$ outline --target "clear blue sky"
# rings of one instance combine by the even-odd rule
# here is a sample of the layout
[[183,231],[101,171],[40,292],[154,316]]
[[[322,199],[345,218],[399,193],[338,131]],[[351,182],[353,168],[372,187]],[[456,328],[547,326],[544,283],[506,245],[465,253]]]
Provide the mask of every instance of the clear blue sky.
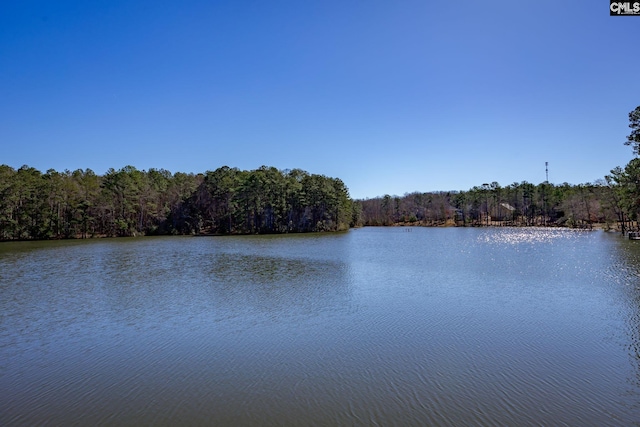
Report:
[[343,179],[354,198],[435,190],[465,190],[492,180],[504,185],[525,180],[536,184],[545,180],[544,162],[548,160],[550,182],[588,183],[605,176],[614,166],[624,166],[632,157],[632,148],[622,145],[628,132],[628,113],[640,104],[640,17],[610,17],[606,0],[512,2],[499,0],[450,2],[389,0],[293,1],[49,1],[7,0],[0,3],[0,163],[17,168],[25,164],[44,171],[89,168],[102,175],[111,167],[163,168],[175,172],[202,172],[226,165],[250,170],[266,165],[284,169],[296,168]]

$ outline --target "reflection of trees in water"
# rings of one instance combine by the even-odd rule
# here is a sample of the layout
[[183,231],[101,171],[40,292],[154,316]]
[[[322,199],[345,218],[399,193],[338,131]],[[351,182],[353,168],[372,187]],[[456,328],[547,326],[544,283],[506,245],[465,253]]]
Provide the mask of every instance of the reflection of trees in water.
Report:
[[136,245],[131,248],[115,248],[102,254],[99,291],[113,321],[124,321],[132,325],[166,321],[186,322],[188,317],[214,320],[262,315],[276,320],[280,317],[309,316],[329,308],[339,310],[349,304],[348,267],[346,263],[336,260],[311,259],[274,255],[267,256],[249,252],[221,252],[211,253],[188,245],[170,249],[152,245],[145,248]]
[[347,275],[347,265],[343,262],[288,258],[273,256],[260,256],[223,253],[214,257],[210,271],[211,286],[217,303],[217,308],[231,314],[246,311],[248,307],[274,317],[285,316],[310,315],[328,309],[334,310],[346,307],[350,299]]

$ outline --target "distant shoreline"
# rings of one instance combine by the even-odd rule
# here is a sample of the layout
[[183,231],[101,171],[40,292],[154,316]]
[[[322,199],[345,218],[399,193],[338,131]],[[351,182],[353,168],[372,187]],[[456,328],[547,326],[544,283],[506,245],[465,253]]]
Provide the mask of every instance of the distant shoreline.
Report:
[[[454,220],[448,220],[432,223],[424,221],[406,222],[401,222],[385,225],[367,225],[364,227],[403,227],[446,228],[450,227],[465,228],[506,228],[510,227],[515,228],[554,228],[574,230],[601,230],[609,232],[623,232],[619,224],[594,223],[571,227],[566,225],[550,224],[518,224],[506,222],[493,221],[488,224],[477,223],[464,225],[460,224],[456,224]],[[627,231],[635,231],[637,227],[627,227]]]
[[[377,228],[409,228],[413,227],[430,228],[543,228],[551,228],[582,231],[595,231],[599,230],[614,233],[622,233],[621,229],[617,224],[613,225],[600,223],[596,223],[583,227],[571,227],[554,224],[542,225],[538,224],[534,225],[503,224],[493,223],[488,225],[484,224],[471,224],[463,225],[455,224],[452,220],[437,224],[424,223],[420,221],[414,222],[402,222],[386,225],[366,225],[354,227],[350,229],[369,228],[367,227]],[[118,236],[98,235],[83,237],[81,235],[70,237],[59,237],[43,239],[6,239],[0,240],[0,243],[19,242],[67,241],[86,240],[115,239],[140,238],[149,237],[227,237],[250,236],[282,236],[286,235],[327,234],[342,233],[349,230],[341,230],[337,231],[303,232],[275,233],[238,233],[224,234],[206,233],[184,234],[140,234],[129,236]],[[634,229],[629,229],[624,233],[636,231]]]

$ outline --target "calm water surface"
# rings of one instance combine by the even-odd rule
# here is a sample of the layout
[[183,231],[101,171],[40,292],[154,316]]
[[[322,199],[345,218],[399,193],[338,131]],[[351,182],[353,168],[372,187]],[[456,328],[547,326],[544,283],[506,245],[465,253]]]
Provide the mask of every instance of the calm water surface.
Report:
[[364,228],[341,234],[196,238],[184,237],[0,244],[0,425],[426,425],[439,426],[483,425],[616,426],[640,425],[640,244],[611,234],[550,229]]

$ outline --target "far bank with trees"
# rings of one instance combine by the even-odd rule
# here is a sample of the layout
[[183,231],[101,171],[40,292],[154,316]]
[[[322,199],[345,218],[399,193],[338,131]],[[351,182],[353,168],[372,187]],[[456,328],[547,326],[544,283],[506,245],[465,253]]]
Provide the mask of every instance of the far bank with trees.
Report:
[[244,171],[226,166],[201,174],[172,173],[162,169],[139,170],[132,166],[127,166],[119,170],[111,169],[101,176],[88,169],[62,172],[51,170],[44,173],[25,165],[17,170],[3,164],[0,168],[0,240],[15,240],[131,236],[167,234],[246,234],[333,231],[345,230],[353,225],[352,204],[347,188],[340,179],[308,173],[299,169],[281,171],[267,166],[251,171]]
[[58,172],[52,169],[43,173],[29,166],[17,169],[0,164],[0,240],[51,239],[176,234],[249,234],[339,231],[358,226],[420,225],[425,226],[559,226],[591,229],[596,223],[606,229],[637,231],[640,212],[640,105],[629,114],[630,133],[625,144],[631,146],[635,157],[624,167],[615,167],[608,176],[586,185],[518,182],[503,186],[496,182],[486,183],[464,191],[409,193],[402,196],[386,196],[352,201],[346,186],[340,179],[309,173],[299,169],[283,170],[265,166],[249,172],[226,166],[200,174],[172,173],[163,169],[138,170],[132,165],[97,176],[91,169]]
[[496,182],[487,183],[474,187],[467,191],[431,192],[426,193],[416,192],[398,196],[389,195],[358,201],[359,219],[362,225],[486,226],[562,226],[576,228],[591,228],[597,225],[607,229],[616,229],[622,231],[637,231],[640,209],[640,105],[629,113],[630,133],[625,144],[632,146],[635,157],[623,168],[617,167],[608,175],[591,183],[574,185],[567,183],[557,185],[546,182],[535,184],[524,181],[503,186]]

